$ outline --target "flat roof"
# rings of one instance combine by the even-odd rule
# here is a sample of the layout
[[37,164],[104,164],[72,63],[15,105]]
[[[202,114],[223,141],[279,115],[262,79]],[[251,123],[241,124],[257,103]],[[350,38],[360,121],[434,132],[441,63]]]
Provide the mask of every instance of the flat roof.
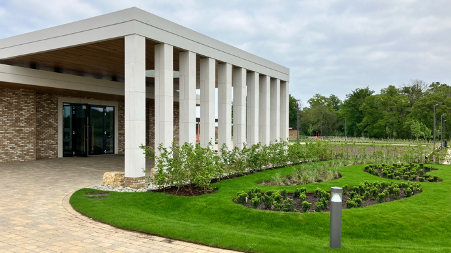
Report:
[[99,42],[112,40],[133,34],[137,34],[156,42],[169,44],[179,49],[192,51],[202,56],[208,57],[253,71],[289,82],[289,69],[283,66],[224,43],[135,7],[123,10],[54,27],[6,38],[0,40],[0,60],[6,60],[21,56],[30,55]]

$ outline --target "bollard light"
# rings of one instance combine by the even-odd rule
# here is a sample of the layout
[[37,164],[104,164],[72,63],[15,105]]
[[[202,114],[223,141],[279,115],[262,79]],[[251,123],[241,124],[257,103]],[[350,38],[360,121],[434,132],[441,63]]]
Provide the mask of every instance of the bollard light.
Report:
[[342,212],[342,188],[340,187],[331,187],[331,197],[330,220],[330,248],[341,248],[341,234]]

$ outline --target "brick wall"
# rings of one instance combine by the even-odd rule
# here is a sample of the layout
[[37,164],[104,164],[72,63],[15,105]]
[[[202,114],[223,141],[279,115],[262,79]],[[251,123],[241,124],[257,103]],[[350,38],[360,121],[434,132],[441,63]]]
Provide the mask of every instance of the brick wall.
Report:
[[[24,161],[48,158],[56,158],[58,155],[58,99],[59,95],[42,93],[37,93],[32,90],[4,88],[0,87],[0,162]],[[154,100],[149,99],[146,104],[146,145],[153,149],[155,137],[155,111]],[[118,139],[118,154],[124,154],[125,148],[125,108],[124,101],[118,101]],[[179,142],[179,106],[177,102],[174,106],[173,118],[174,122],[174,141]]]
[[37,93],[36,96],[36,159],[53,158],[58,158],[58,96],[54,94],[49,94]]
[[4,88],[0,87],[0,162],[27,161],[36,159],[36,150],[35,146],[36,142],[36,102],[36,93],[32,90]]

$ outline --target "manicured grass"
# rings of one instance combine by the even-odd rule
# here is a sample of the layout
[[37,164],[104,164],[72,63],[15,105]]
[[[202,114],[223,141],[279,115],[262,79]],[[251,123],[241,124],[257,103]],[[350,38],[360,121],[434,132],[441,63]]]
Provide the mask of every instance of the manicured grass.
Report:
[[[94,219],[122,228],[141,231],[158,235],[225,248],[253,252],[429,252],[451,252],[451,165],[435,165],[439,170],[428,173],[439,176],[444,182],[434,183],[422,183],[423,193],[401,200],[355,209],[343,210],[342,249],[329,250],[329,213],[290,213],[256,210],[235,204],[231,201],[239,190],[247,191],[256,186],[255,182],[270,179],[276,172],[284,176],[293,173],[292,167],[262,172],[247,176],[223,181],[215,184],[218,189],[217,193],[195,197],[183,197],[151,192],[141,193],[126,193],[110,192],[110,196],[103,200],[90,201],[84,194],[93,189],[81,189],[72,195],[70,202],[75,209]],[[396,181],[377,177],[364,172],[364,164],[340,168],[342,178],[326,182],[304,185],[310,193],[318,187],[329,190],[331,186],[342,186],[346,184],[351,187],[365,181]],[[271,189],[286,189],[292,193],[296,186],[275,187],[257,185],[264,191]]]

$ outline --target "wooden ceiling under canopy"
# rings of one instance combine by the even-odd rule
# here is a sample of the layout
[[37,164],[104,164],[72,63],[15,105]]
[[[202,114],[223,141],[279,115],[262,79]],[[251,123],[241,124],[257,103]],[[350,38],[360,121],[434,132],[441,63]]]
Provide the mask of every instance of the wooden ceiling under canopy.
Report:
[[[114,80],[124,79],[125,75],[124,64],[125,52],[124,48],[125,44],[124,38],[109,40],[67,48],[64,48],[50,51],[0,60],[0,64],[20,66],[27,66],[31,68],[37,68],[34,66],[45,66],[48,68],[53,68],[55,72],[67,73],[67,71],[78,73],[78,75],[89,74],[102,77],[103,76],[111,77]],[[151,70],[155,69],[154,64],[154,47],[158,42],[146,39],[146,70]],[[173,52],[174,64],[173,66],[175,71],[179,71],[179,52],[184,50],[174,47],[174,54]],[[197,55],[196,65],[197,71],[197,88],[199,88],[200,72],[200,60],[201,56]],[[147,82],[154,82],[153,78],[147,78]],[[174,86],[178,86],[178,79],[174,81]]]

